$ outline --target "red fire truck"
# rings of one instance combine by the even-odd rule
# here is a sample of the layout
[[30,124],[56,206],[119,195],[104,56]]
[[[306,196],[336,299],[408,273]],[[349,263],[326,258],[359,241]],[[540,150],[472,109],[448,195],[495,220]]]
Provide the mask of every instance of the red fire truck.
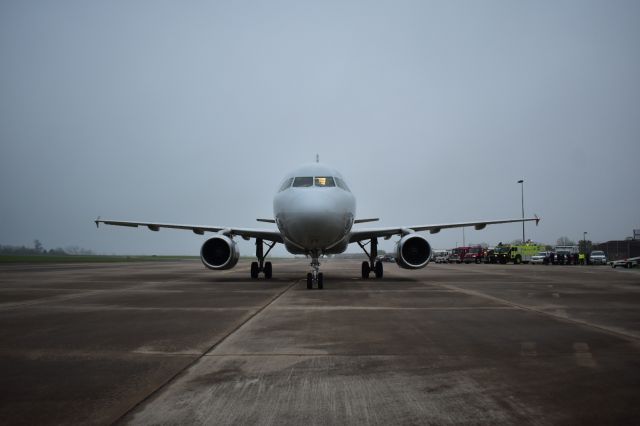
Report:
[[470,246],[468,251],[465,255],[463,260],[465,264],[474,263],[478,264],[484,261],[485,253],[485,249],[479,245],[474,246]]
[[449,263],[460,263],[464,261],[465,256],[468,252],[471,247],[465,247],[457,247],[451,250],[451,254],[449,257]]

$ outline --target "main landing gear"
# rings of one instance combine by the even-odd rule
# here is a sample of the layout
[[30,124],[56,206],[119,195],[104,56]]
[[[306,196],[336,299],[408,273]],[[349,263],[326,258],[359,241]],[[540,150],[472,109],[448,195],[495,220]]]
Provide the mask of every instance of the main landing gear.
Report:
[[323,289],[323,273],[319,272],[319,265],[320,267],[319,258],[319,254],[316,250],[311,254],[312,260],[311,264],[312,272],[307,273],[307,289],[312,289],[314,284],[317,284],[317,289]]
[[[265,279],[272,279],[272,263],[264,261],[266,257],[276,243],[274,242],[270,244],[265,242],[260,238],[256,238],[256,257],[258,258],[258,262],[251,262],[251,268],[250,273],[252,279],[257,279],[260,272],[263,272]],[[264,253],[264,245],[267,245],[268,249],[266,253]]]
[[[377,238],[372,238],[369,243],[362,244],[360,241],[357,242],[369,259],[369,261],[363,261],[361,269],[362,279],[368,279],[370,272],[374,272],[376,278],[383,278],[383,265],[380,260],[376,260],[377,256]],[[366,246],[368,244],[370,245],[370,251],[367,251]]]

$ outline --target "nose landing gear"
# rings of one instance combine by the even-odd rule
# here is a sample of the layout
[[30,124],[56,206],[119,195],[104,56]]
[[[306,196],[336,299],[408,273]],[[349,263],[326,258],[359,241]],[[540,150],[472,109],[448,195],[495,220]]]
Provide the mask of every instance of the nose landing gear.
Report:
[[319,254],[315,251],[312,255],[312,263],[311,261],[312,272],[307,273],[307,289],[312,289],[315,282],[318,289],[323,289],[323,273],[319,272],[319,265],[320,267],[319,258]]

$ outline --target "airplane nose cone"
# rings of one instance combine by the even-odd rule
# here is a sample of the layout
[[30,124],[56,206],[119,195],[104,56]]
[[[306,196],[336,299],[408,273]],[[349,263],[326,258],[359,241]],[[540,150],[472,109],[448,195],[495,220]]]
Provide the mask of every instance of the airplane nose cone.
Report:
[[288,227],[291,237],[297,242],[307,248],[324,249],[334,244],[342,238],[346,232],[345,230],[348,219],[346,213],[341,210],[337,202],[330,195],[319,192],[317,193],[302,194],[294,200],[295,207],[289,216]]
[[333,198],[327,194],[323,194],[322,192],[312,192],[305,194],[301,194],[294,199],[295,212],[299,215],[309,217],[320,216],[327,213],[337,212],[337,204]]

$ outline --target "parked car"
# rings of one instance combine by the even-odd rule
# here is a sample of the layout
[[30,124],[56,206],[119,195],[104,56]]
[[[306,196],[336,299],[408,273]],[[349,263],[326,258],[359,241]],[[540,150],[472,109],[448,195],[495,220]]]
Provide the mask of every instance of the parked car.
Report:
[[607,263],[607,259],[606,254],[602,251],[597,250],[599,251],[594,251],[590,253],[589,259],[590,263],[595,265],[596,264],[606,265]]
[[550,252],[546,251],[542,251],[532,256],[530,262],[533,264],[549,264],[550,256]]
[[448,263],[449,259],[449,252],[446,250],[434,250],[433,257],[433,261],[435,261],[435,263]]
[[381,255],[377,257],[377,260],[384,262],[395,262],[395,258],[392,256],[388,254],[386,255]]
[[613,261],[610,262],[612,268],[616,268],[617,266],[621,266],[626,268],[630,268],[637,267],[640,263],[640,257],[636,257],[634,258],[630,258]]

